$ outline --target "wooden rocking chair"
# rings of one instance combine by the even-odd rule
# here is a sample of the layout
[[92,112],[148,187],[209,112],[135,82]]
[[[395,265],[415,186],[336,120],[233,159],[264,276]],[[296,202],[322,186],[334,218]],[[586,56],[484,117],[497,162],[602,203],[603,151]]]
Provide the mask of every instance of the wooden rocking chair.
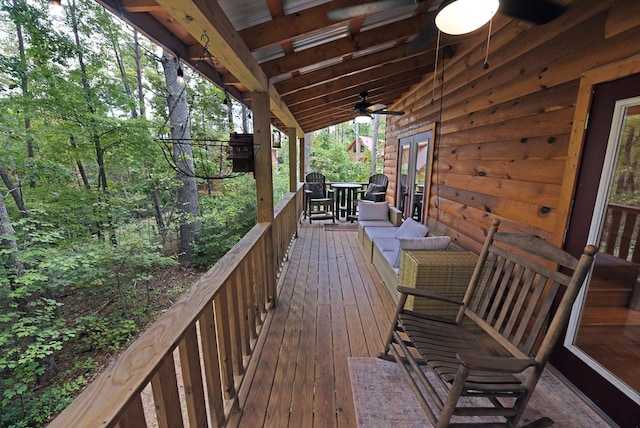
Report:
[[[392,358],[397,362],[428,417],[436,427],[480,425],[516,427],[556,343],[568,321],[572,306],[597,251],[596,247],[588,245],[579,260],[539,238],[519,234],[497,233],[497,219],[489,230],[463,302],[406,287],[398,287],[401,297],[381,358]],[[444,305],[459,305],[455,323],[403,308],[408,296],[438,300]],[[552,424],[551,419],[543,418],[530,425],[538,427]],[[426,376],[423,368],[434,375]]]

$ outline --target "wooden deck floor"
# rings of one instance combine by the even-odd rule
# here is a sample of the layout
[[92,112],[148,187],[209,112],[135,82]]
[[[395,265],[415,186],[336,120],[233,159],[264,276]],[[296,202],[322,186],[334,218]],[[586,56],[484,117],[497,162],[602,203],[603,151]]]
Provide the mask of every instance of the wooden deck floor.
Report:
[[376,355],[381,351],[394,309],[394,305],[374,267],[365,257],[355,231],[324,231],[323,222],[303,222],[298,238],[294,242],[288,265],[283,275],[277,306],[264,328],[268,329],[250,388],[239,412],[231,417],[230,426],[251,427],[356,427],[347,360],[349,356],[363,357]]

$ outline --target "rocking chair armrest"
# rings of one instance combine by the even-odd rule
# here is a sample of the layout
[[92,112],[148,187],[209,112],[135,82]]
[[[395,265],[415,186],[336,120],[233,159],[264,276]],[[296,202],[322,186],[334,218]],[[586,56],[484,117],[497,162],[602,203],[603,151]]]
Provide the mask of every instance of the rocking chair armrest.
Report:
[[397,290],[401,293],[406,295],[419,297],[431,299],[450,303],[460,305],[464,303],[460,300],[454,299],[447,297],[421,289],[411,288],[412,287],[397,286]]
[[533,359],[523,359],[485,355],[479,355],[462,352],[457,354],[458,360],[465,366],[471,370],[478,370],[505,373],[519,373],[532,366],[536,366],[537,362]]

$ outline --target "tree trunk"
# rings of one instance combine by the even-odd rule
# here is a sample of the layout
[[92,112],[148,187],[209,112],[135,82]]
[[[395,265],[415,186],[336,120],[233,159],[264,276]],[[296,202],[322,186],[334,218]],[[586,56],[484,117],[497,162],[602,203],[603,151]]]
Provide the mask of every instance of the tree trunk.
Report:
[[356,163],[360,161],[361,144],[360,131],[360,127],[358,122],[355,122],[355,157]]
[[4,248],[8,250],[10,254],[11,264],[15,271],[17,276],[23,276],[25,269],[24,265],[17,257],[18,246],[14,236],[15,232],[7,211],[3,192],[0,192],[0,248]]
[[[119,42],[117,38],[117,34],[115,34],[112,26],[107,26],[109,34],[108,35],[116,60],[125,91],[128,96],[133,99],[134,97],[133,92],[129,83],[126,70],[119,47]],[[132,106],[131,113],[131,117],[135,119],[138,117],[138,112],[136,108]],[[109,22],[114,25],[111,19],[111,16],[106,13],[102,8],[101,11]],[[138,49],[137,40],[134,41],[135,49]]]
[[[86,66],[84,62],[83,51],[79,35],[76,2],[74,0],[70,6],[72,29],[74,36],[74,40],[77,47],[77,57],[81,72],[81,81],[85,98],[87,105],[87,110],[91,115],[95,114],[95,108],[93,104],[93,97],[91,88],[89,82]],[[105,195],[108,191],[105,165],[104,164],[104,150],[101,145],[100,137],[97,133],[94,126],[89,127],[93,129],[91,137],[93,141],[96,152],[96,161],[98,165],[98,187]],[[109,237],[112,244],[116,245],[117,241],[115,233],[115,228],[112,216],[107,212],[107,220],[109,232]],[[101,225],[98,221],[98,236],[101,236]]]
[[139,107],[140,114],[142,118],[146,118],[146,111],[144,95],[142,80],[141,59],[138,37],[138,32],[134,29],[134,50],[136,67],[137,87]]
[[[25,100],[25,105],[30,104],[29,81],[25,47],[24,44],[24,40],[22,30],[22,26],[19,22],[15,21],[16,29],[16,33],[18,44],[20,61],[20,65],[23,71],[21,74],[21,86],[22,94]],[[27,156],[30,158],[34,158],[33,140],[29,137],[27,139]],[[25,115],[24,122],[25,130],[29,130],[31,127],[31,123],[29,115]],[[29,184],[30,188],[35,188],[35,181],[31,180]],[[12,7],[16,9],[16,1],[14,0]]]
[[172,152],[173,160],[176,166],[177,176],[182,183],[177,192],[178,203],[183,214],[180,224],[180,263],[191,263],[193,256],[194,244],[197,238],[200,228],[198,197],[190,137],[189,114],[184,83],[177,80],[177,72],[179,65],[179,61],[164,50],[162,60],[167,88],[167,99],[173,151]]
[[242,124],[243,128],[242,128],[244,133],[248,133],[249,132],[248,119],[248,110],[247,108],[243,103],[242,108]]
[[[305,168],[304,175],[306,176],[310,171],[311,173],[310,166],[310,159],[311,145],[311,141],[312,133],[305,133],[304,136],[304,144],[305,148],[304,159],[304,164]],[[303,181],[305,177],[302,177]]]
[[[91,188],[86,172],[83,165],[81,161],[77,156],[76,158],[76,165],[79,173],[81,177],[84,188],[88,190],[89,189]],[[75,143],[75,139],[74,135],[70,135],[70,142],[71,146],[74,151],[77,150],[77,144]]]
[[4,165],[0,164],[0,177],[11,194],[18,209],[22,218],[28,218],[29,214],[27,210],[22,197],[22,193],[18,187],[13,183],[9,174]]
[[378,135],[380,123],[380,115],[374,115],[373,128],[372,142],[371,165],[371,173],[372,175],[376,174],[377,153],[378,143]]

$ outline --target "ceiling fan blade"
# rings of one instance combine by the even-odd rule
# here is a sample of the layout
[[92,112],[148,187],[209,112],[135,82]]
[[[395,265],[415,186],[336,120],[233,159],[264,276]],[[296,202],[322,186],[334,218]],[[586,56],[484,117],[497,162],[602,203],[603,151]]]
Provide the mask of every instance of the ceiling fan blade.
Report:
[[385,109],[387,106],[384,104],[382,104],[378,103],[380,104],[375,104],[370,106],[365,109],[369,111],[370,112],[377,112],[377,111]]
[[402,111],[394,111],[382,110],[380,111],[375,111],[370,113],[373,114],[390,115],[394,115],[399,116],[404,114],[406,112]]
[[406,48],[406,53],[411,54],[424,50],[432,39],[437,36],[437,28],[435,24],[435,15],[434,13],[421,29],[415,38],[410,42],[408,44]]
[[549,0],[501,0],[498,11],[504,15],[523,20],[540,25],[545,24],[557,18],[565,12],[567,7]]
[[385,11],[393,8],[410,4],[414,4],[417,0],[378,0],[367,3],[339,8],[331,10],[327,13],[327,17],[332,20],[338,21],[350,19],[372,14]]

